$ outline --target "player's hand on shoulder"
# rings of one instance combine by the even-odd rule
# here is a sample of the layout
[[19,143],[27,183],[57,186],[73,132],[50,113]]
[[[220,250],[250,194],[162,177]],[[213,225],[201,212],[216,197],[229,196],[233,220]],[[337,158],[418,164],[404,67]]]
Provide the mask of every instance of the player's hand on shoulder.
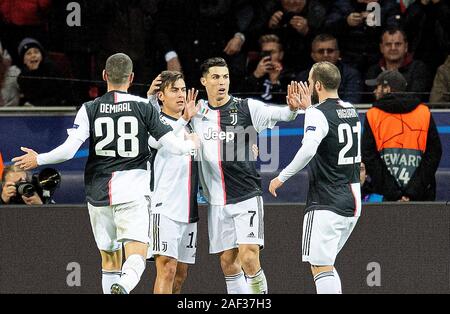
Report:
[[269,191],[274,197],[278,197],[277,196],[276,190],[282,186],[284,184],[278,178],[274,178],[270,183],[269,187]]
[[38,167],[37,160],[37,156],[38,154],[33,150],[28,148],[22,147],[21,146],[21,150],[27,154],[12,159],[12,162],[18,167],[23,170],[31,170],[37,167]]

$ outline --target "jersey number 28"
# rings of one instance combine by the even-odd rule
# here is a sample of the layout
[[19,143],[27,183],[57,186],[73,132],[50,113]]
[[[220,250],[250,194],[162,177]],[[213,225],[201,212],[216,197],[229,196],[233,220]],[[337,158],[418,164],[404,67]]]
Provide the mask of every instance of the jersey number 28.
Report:
[[[117,124],[117,133],[119,137],[117,141],[117,153],[120,157],[129,158],[137,157],[139,153],[139,139],[137,138],[138,132],[138,121],[136,117],[130,116],[119,117]],[[114,141],[116,132],[116,127],[113,119],[109,117],[102,117],[95,120],[95,137],[101,137],[106,136],[101,141],[97,143],[95,147],[96,155],[101,156],[116,157],[116,150],[104,150],[105,147]],[[103,125],[106,125],[106,135],[103,134]],[[127,151],[126,145],[127,141],[130,144]],[[125,126],[129,125],[129,131],[128,133]]]
[[[352,127],[347,123],[343,123],[338,126],[338,135],[340,144],[346,143],[339,153],[338,161],[338,165],[349,165],[361,162],[361,123],[357,122],[356,126]],[[346,156],[348,152],[352,149],[354,143],[353,138],[353,133],[357,133],[357,156],[351,156],[353,157]]]

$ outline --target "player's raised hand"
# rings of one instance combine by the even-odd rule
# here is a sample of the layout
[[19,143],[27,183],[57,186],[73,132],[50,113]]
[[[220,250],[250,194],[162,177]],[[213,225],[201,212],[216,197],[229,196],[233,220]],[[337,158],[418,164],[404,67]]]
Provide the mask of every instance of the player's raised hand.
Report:
[[156,95],[157,92],[160,91],[160,86],[162,83],[161,75],[158,75],[153,81],[147,93],[148,98],[149,97],[155,95]]
[[35,168],[38,167],[37,160],[37,155],[38,155],[34,150],[23,147],[21,147],[21,151],[26,152],[26,154],[19,157],[12,158],[12,162],[14,162],[15,166],[19,167],[21,169],[26,170],[30,170]]
[[312,104],[312,100],[311,100],[313,92],[313,85],[309,85],[309,84],[305,82],[301,82],[296,84],[298,84],[298,85],[300,96],[301,103],[300,104],[300,108],[304,110],[308,109]]
[[300,90],[299,86],[297,82],[292,81],[288,86],[287,91],[287,95],[286,100],[289,107],[291,111],[296,111],[301,108],[301,101]]
[[188,89],[183,115],[183,119],[187,121],[191,120],[198,112],[199,110],[199,106],[195,104],[198,96],[198,91],[193,88],[189,90]]
[[274,197],[278,197],[277,196],[276,190],[282,186],[284,184],[278,178],[274,178],[270,183],[269,187],[269,191]]

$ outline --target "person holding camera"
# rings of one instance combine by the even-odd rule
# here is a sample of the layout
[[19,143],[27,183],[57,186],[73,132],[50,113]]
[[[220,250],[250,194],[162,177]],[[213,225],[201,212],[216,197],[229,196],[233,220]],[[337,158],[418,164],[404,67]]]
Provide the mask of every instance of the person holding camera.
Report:
[[277,103],[284,103],[285,101],[284,93],[282,94],[284,86],[287,86],[294,77],[292,72],[284,68],[283,63],[284,53],[283,46],[279,37],[273,34],[262,35],[259,41],[261,49],[260,52],[260,58],[255,70],[245,78],[245,89],[252,92],[257,92],[259,97],[264,101],[269,101]]
[[3,183],[1,193],[0,201],[0,205],[15,205],[19,204],[34,205],[42,205],[43,201],[35,189],[30,188],[31,184],[27,180],[27,172],[15,166],[6,166],[3,172],[2,179]]

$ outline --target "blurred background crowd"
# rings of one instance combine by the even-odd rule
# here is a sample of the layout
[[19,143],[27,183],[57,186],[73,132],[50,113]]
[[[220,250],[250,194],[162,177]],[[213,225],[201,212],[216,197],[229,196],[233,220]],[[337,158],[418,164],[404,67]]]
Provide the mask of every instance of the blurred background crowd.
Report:
[[[80,7],[67,6],[74,0],[0,0],[0,80],[1,91],[0,106],[30,105],[37,106],[76,106],[101,94],[105,87],[101,80],[101,73],[106,59],[111,53],[124,52],[131,56],[135,64],[136,77],[132,92],[144,95],[149,83],[163,70],[182,70],[189,86],[199,88],[199,64],[208,57],[224,56],[231,67],[231,92],[236,95],[256,97],[272,102],[283,102],[287,83],[293,80],[306,80],[312,63],[325,60],[335,63],[341,70],[343,78],[340,94],[343,99],[355,103],[369,103],[374,100],[373,88],[365,85],[365,80],[375,78],[385,70],[397,70],[403,74],[408,83],[407,91],[426,101],[437,103],[450,102],[449,86],[450,74],[449,47],[450,9],[448,0],[381,0],[377,1],[357,0],[139,0],[121,1],[117,0],[75,1]],[[373,2],[380,10],[373,11]]]

